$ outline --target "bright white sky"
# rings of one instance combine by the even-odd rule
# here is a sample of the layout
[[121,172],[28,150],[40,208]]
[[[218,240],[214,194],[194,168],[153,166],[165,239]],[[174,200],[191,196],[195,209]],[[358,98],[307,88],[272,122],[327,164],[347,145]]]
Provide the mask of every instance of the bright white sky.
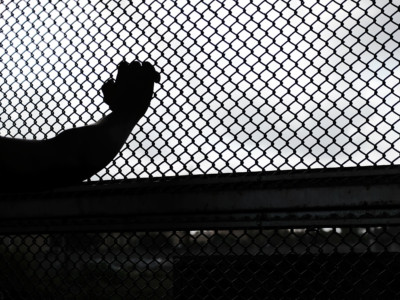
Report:
[[122,58],[148,60],[162,70],[162,84],[157,90],[152,109],[135,130],[127,146],[108,168],[99,173],[100,178],[109,179],[108,172],[117,178],[233,172],[349,166],[399,163],[400,61],[399,0],[390,1],[350,0],[324,1],[166,1],[147,5],[145,1],[39,1],[3,1],[0,5],[1,78],[0,135],[40,139],[51,137],[64,128],[88,124],[99,119],[107,110],[98,91],[105,80],[115,73],[116,65]]

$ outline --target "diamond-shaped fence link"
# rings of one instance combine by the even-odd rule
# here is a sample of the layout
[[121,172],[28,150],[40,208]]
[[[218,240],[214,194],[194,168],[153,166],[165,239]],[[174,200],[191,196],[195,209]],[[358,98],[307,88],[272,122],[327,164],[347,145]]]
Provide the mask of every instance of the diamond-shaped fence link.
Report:
[[68,128],[89,124],[101,118],[108,110],[99,91],[102,83],[115,73],[117,64],[123,59],[153,62],[162,74],[161,85],[157,86],[151,108],[135,129],[118,157],[92,180],[280,170],[386,165],[397,164],[399,155],[400,39],[400,1],[352,1],[348,0],[322,1],[280,1],[276,0],[216,1],[24,1],[0,2],[0,39],[1,135],[19,138],[47,139]]
[[187,231],[56,234],[2,235],[0,247],[0,295],[5,299],[319,299],[323,297],[338,299],[395,299],[399,297],[400,260],[399,227],[383,227],[339,228],[322,228],[259,229],[245,230],[197,230]]

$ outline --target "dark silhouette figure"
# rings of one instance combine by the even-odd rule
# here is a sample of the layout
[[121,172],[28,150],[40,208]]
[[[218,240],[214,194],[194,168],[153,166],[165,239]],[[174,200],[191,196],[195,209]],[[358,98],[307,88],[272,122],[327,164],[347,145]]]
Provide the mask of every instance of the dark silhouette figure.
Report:
[[65,130],[53,138],[46,140],[29,140],[0,137],[0,191],[11,188],[19,190],[29,188],[40,188],[78,183],[90,177],[106,166],[118,153],[129,136],[133,128],[144,114],[149,106],[153,93],[154,83],[160,81],[160,76],[149,62],[140,63],[134,62],[129,63],[122,61],[118,66],[118,72],[116,80],[111,79],[104,83],[102,89],[104,100],[109,106],[112,112],[93,125]]

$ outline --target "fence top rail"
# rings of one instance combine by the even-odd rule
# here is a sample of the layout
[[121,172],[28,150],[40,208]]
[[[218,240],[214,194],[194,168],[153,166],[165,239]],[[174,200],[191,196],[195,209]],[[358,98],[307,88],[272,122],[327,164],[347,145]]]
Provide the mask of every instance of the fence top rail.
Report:
[[200,227],[215,224],[231,224],[239,221],[250,220],[253,225],[262,220],[289,220],[297,222],[306,216],[308,220],[316,221],[322,218],[333,220],[353,219],[360,215],[371,217],[387,214],[396,215],[400,207],[400,201],[397,196],[400,192],[400,169],[397,165],[386,167],[313,170],[225,175],[216,175],[115,181],[99,183],[86,183],[81,185],[44,191],[9,193],[0,194],[0,222],[5,229],[9,223],[20,224],[48,224],[49,220],[59,223],[70,224],[71,220],[80,220],[78,224],[89,224],[94,228],[114,228],[109,223],[124,225],[128,224],[135,227],[141,224],[141,228],[164,227],[173,224],[195,224]]
[[349,185],[372,185],[382,183],[395,183],[399,182],[400,176],[400,166],[396,165],[386,166],[343,168],[294,170],[280,171],[235,173],[233,174],[214,174],[202,175],[146,178],[85,182],[78,185],[63,186],[61,181],[60,186],[55,188],[52,187],[46,188],[42,186],[37,189],[25,189],[23,185],[17,190],[0,189],[0,202],[6,199],[34,199],[60,197],[89,194],[94,196],[99,194],[110,193],[116,193],[124,191],[139,193],[166,191],[164,192],[177,191],[192,191],[204,189],[222,190],[228,188],[238,190],[252,188],[282,188]]

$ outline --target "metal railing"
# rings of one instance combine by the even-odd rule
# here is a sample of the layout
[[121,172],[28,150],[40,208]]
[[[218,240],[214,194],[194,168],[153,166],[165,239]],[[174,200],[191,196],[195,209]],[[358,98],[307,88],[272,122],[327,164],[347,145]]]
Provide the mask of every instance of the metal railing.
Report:
[[357,169],[343,171],[331,170],[281,174],[261,174],[200,178],[177,178],[164,181],[147,179],[105,184],[88,183],[84,186],[72,187],[43,192],[0,194],[0,295],[5,299],[280,299],[318,299],[322,297],[342,299],[398,298],[400,293],[399,284],[400,233],[399,168],[391,169],[390,176],[387,168],[365,170],[364,174]]

